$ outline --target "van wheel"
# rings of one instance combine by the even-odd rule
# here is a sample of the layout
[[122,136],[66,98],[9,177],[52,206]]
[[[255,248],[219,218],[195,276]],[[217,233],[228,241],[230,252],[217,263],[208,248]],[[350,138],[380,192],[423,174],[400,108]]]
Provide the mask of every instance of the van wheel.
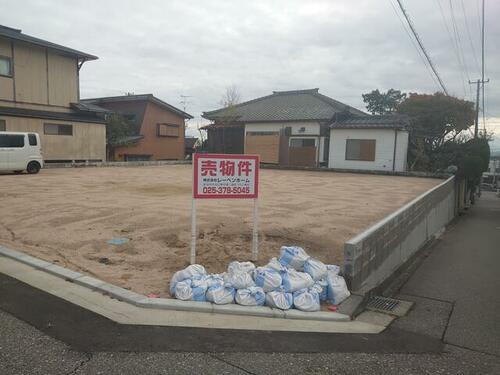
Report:
[[35,174],[39,172],[40,168],[40,164],[37,162],[33,162],[35,161],[31,162],[30,162],[27,167],[27,172],[30,174]]
[[20,170],[17,170],[13,172],[16,174],[20,174],[24,171]]

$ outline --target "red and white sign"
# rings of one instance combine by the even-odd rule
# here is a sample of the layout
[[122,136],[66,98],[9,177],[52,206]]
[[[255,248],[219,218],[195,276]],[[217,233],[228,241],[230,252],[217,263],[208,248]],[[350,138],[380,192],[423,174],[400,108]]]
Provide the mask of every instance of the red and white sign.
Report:
[[224,199],[231,198],[258,198],[259,156],[255,155],[225,154],[194,154],[193,166],[194,172],[193,198],[197,199],[212,198],[220,198]]

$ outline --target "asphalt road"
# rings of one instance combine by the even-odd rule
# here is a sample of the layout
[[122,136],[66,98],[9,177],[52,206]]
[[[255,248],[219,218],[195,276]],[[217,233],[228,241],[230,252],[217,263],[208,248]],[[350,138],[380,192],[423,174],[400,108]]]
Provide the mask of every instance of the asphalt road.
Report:
[[[416,305],[409,315],[393,323],[393,327],[442,339],[446,344],[443,352],[439,354],[347,353],[296,354],[262,353],[162,353],[107,352],[85,353],[76,351],[7,313],[0,311],[0,374],[159,374],[333,374],[500,374],[500,326],[499,301],[500,274],[497,270],[500,258],[500,200],[485,192],[480,201],[449,230],[400,291],[399,298],[416,301]],[[31,308],[27,301],[26,309]]]

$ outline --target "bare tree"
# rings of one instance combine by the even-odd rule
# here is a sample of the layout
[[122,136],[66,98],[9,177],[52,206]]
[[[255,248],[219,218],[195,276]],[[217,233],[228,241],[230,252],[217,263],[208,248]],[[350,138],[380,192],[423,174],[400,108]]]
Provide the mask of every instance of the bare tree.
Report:
[[221,106],[225,108],[231,107],[240,103],[241,101],[241,95],[239,90],[237,86],[233,84],[231,85],[226,87],[225,93],[223,95],[220,102]]

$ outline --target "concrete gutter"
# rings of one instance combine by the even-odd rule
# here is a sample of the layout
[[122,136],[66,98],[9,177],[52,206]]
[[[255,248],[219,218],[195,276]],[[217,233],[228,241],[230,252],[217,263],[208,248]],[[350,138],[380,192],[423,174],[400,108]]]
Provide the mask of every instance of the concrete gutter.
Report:
[[[264,306],[250,307],[235,304],[225,305],[218,305],[207,302],[183,301],[175,299],[155,298],[150,298],[94,278],[39,259],[0,245],[0,271],[18,279],[18,275],[11,272],[13,262],[9,262],[11,267],[2,266],[9,258],[16,263],[20,263],[42,272],[34,273],[40,280],[43,273],[46,280],[47,276],[61,280],[66,289],[70,286],[83,288],[88,292],[98,292],[103,295],[122,302],[121,305],[129,305],[141,309],[146,316],[151,309],[157,312],[167,310],[185,315],[187,312],[213,316],[217,315],[232,316],[236,318],[257,318],[257,322],[262,322],[262,318],[279,321],[288,320],[300,321],[303,323],[285,323],[291,328],[297,329],[297,325],[304,325],[306,321],[313,323],[336,323],[349,324],[353,323],[348,315],[336,312],[304,312],[293,309],[285,311]],[[367,333],[378,333],[386,327],[375,326],[368,327],[361,329]],[[34,287],[41,288],[41,284],[33,282]],[[262,323],[258,323],[254,329],[259,329]],[[191,324],[197,324],[195,319]],[[146,321],[140,324],[148,324]],[[342,330],[347,329],[346,325]],[[52,284],[56,281],[52,280]]]

